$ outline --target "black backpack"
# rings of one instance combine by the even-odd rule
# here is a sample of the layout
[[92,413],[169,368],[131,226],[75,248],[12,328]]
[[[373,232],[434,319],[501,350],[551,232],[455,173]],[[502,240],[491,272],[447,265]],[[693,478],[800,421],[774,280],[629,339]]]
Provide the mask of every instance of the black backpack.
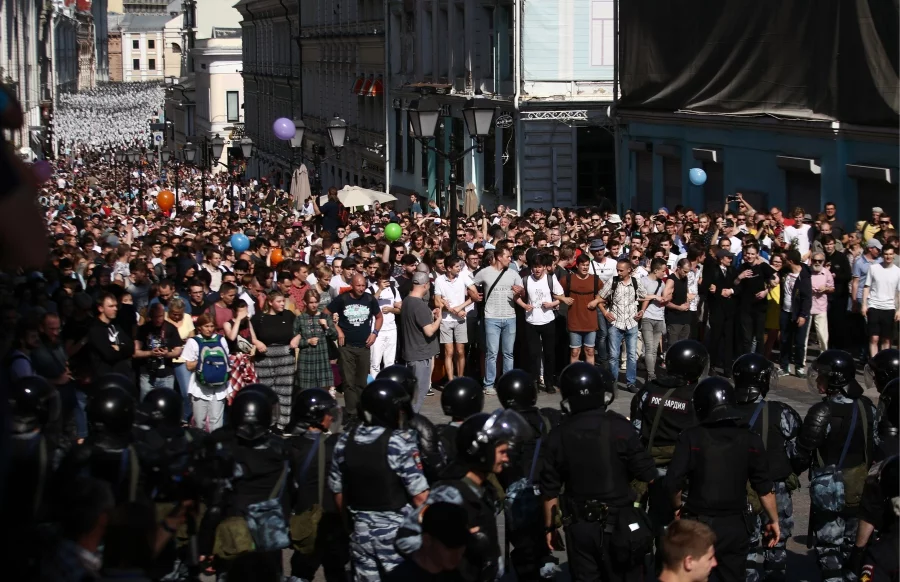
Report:
[[[616,289],[621,280],[620,276],[615,276],[612,282],[612,286],[609,297],[609,301],[614,301]],[[635,294],[635,300],[637,300],[637,295],[638,283],[636,278],[632,275],[631,281]]]

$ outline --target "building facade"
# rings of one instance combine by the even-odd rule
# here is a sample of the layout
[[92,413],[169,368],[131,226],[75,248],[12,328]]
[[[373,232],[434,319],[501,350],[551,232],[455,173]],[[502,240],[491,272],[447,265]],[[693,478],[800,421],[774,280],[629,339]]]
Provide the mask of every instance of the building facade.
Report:
[[107,23],[108,0],[92,0],[91,11],[93,19],[94,33],[95,65],[95,78],[96,82],[101,83],[109,82],[109,65],[108,42],[109,33]]
[[198,40],[192,52],[197,72],[195,73],[196,95],[206,97],[197,100],[196,108],[195,135],[211,139],[218,135],[226,139],[226,144],[219,164],[213,167],[214,172],[224,170],[228,163],[229,149],[236,145],[242,135],[244,120],[244,88],[241,74],[242,60],[242,44],[240,36],[240,29],[226,29],[227,33],[214,28],[213,38]]
[[109,82],[122,82],[124,72],[122,46],[122,32],[119,30],[110,30],[107,43],[108,48],[109,68]]
[[121,61],[120,71],[110,73],[111,81],[134,82],[163,81],[165,70],[165,59],[166,55],[164,37],[165,26],[170,19],[168,15],[136,14],[115,15],[109,14],[109,46],[111,67]]
[[63,6],[53,14],[53,72],[54,94],[74,92],[78,89],[78,79],[80,67],[79,56],[79,23],[72,8]]
[[49,67],[41,65],[42,58],[52,58],[52,51],[48,51],[53,28],[46,26],[49,16],[43,9],[44,3],[33,0],[13,0],[0,3],[0,77],[0,81],[12,91],[22,106],[25,118],[24,128],[6,133],[6,139],[15,146],[22,156],[30,159],[35,155],[40,155],[43,149],[43,127],[41,115],[41,102],[50,102],[50,82],[48,78]]
[[96,48],[96,34],[90,0],[76,0],[76,8],[77,34],[76,38],[78,49],[78,71],[77,90],[83,90],[90,89],[96,86],[97,61]]

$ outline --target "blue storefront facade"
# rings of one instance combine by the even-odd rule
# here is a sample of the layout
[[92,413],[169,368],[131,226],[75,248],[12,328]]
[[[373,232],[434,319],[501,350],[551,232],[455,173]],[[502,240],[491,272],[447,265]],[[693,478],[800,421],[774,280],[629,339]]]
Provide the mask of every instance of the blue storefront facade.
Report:
[[[617,146],[618,210],[630,208],[645,210],[680,204],[702,211],[723,209],[726,196],[740,192],[758,211],[776,206],[788,212],[797,205],[815,216],[829,200],[838,204],[838,216],[847,224],[868,218],[872,207],[880,206],[896,220],[900,201],[897,167],[900,154],[897,129],[849,126],[828,120],[798,120],[776,119],[770,116],[743,117],[620,111]],[[691,184],[687,174],[692,167],[704,168],[709,178],[702,188]]]

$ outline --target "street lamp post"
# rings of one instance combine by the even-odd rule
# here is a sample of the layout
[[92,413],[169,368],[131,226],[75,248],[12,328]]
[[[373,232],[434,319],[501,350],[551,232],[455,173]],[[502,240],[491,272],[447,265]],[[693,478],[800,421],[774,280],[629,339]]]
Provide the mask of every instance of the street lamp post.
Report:
[[[414,137],[418,139],[426,149],[434,152],[450,161],[451,167],[464,156],[473,150],[479,153],[483,152],[484,140],[490,133],[495,111],[490,104],[482,105],[483,99],[469,99],[463,109],[463,115],[469,135],[476,143],[461,152],[447,151],[431,146],[427,142],[434,137],[441,111],[430,103],[417,100],[411,102],[408,110],[409,124]],[[450,222],[452,253],[456,253],[458,238],[457,230],[458,224],[458,201],[455,191],[455,173],[451,170],[448,192],[448,210]]]
[[[312,160],[316,174],[316,187],[320,196],[322,191],[321,174],[321,164],[325,161],[332,158],[339,159],[346,140],[347,123],[336,113],[326,126],[326,130],[331,146],[334,150],[333,154],[326,156],[324,147],[315,145],[312,148],[314,156]],[[290,140],[293,152],[300,151],[302,157],[302,143],[306,128],[304,122],[298,119],[293,121],[295,128],[295,134]]]
[[[190,142],[184,146],[185,158],[186,162],[201,168],[201,191],[204,217],[206,213],[206,171],[217,165],[227,168],[229,175],[229,186],[232,190],[229,194],[231,198],[232,213],[238,216],[239,199],[234,184],[234,178],[232,170],[231,157],[228,158],[228,164],[220,161],[225,142],[224,138],[217,134],[214,138],[210,139],[204,136],[199,138],[201,158],[197,159],[197,146]],[[250,138],[246,137],[238,142],[244,157],[249,158],[252,154],[253,143]]]

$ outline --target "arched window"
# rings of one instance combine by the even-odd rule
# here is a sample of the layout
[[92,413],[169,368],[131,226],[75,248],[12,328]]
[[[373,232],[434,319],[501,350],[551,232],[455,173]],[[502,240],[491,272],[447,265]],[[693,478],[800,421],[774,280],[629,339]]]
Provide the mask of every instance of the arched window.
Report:
[[181,54],[182,50],[180,45],[178,43],[172,42],[171,45],[172,52],[176,54]]

